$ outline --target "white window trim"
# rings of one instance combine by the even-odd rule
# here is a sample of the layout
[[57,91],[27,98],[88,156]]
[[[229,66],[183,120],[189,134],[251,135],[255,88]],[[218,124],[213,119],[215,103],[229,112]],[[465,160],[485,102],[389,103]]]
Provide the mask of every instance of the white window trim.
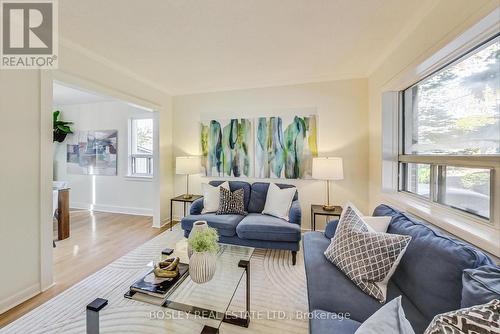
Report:
[[145,115],[130,117],[128,121],[128,132],[127,137],[128,141],[127,162],[127,175],[125,176],[125,180],[136,181],[152,182],[154,178],[155,174],[155,161],[157,158],[156,146],[153,147],[153,152],[151,156],[153,160],[153,172],[151,175],[135,174],[132,173],[132,157],[135,156],[131,153],[132,151],[132,123],[134,120],[147,119],[153,119],[153,143],[157,135],[156,124],[156,120],[154,116],[149,114]]
[[[496,256],[500,256],[500,191],[500,158],[491,158],[487,165],[494,168],[493,176],[492,205],[490,223],[476,216],[450,208],[441,204],[423,199],[416,195],[398,191],[399,179],[398,163],[401,145],[399,132],[401,119],[399,114],[401,109],[400,91],[419,81],[459,56],[464,54],[473,47],[480,44],[499,32],[500,20],[500,8],[497,9],[424,61],[411,67],[385,86],[386,90],[382,97],[382,199],[389,204],[415,215],[475,245]],[[485,165],[483,160],[480,165]]]

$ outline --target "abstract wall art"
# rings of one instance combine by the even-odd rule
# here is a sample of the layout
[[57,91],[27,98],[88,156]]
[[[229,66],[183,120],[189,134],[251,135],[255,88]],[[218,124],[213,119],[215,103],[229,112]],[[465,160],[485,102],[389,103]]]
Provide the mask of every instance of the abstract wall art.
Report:
[[205,176],[230,177],[251,177],[253,174],[253,143],[252,138],[253,134],[252,121],[249,119],[240,118],[242,119],[218,120],[213,120],[202,122],[201,129],[202,165],[205,170]]
[[68,174],[99,175],[117,175],[117,147],[118,130],[91,130],[89,131],[77,131],[68,139],[67,150],[67,170]]
[[312,170],[312,158],[317,156],[318,151],[317,146],[317,118],[314,114],[309,116],[281,117],[261,117],[257,119],[255,129],[255,176],[259,178],[272,178],[305,179],[311,178]]
[[307,179],[312,177],[312,158],[318,156],[317,135],[317,116],[312,114],[307,116],[283,116],[261,117],[250,119],[246,118],[226,120],[214,120],[202,121],[201,131],[202,166],[205,171],[205,176],[212,177],[245,177],[268,178]]

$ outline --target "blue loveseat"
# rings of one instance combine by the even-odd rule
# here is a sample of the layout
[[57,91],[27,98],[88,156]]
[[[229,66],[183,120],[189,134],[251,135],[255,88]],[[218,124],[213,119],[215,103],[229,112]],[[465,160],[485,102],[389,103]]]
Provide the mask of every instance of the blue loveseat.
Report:
[[[184,231],[184,235],[188,237],[194,222],[198,220],[208,221],[208,225],[219,230],[220,242],[225,243],[260,248],[283,249],[292,251],[292,264],[296,264],[296,253],[300,249],[301,233],[301,210],[296,191],[289,213],[289,222],[272,216],[262,214],[265,204],[269,183],[257,182],[252,184],[241,181],[229,181],[230,190],[234,191],[242,188],[244,192],[244,206],[249,215],[218,215],[214,213],[202,214],[203,206],[203,198],[194,201],[190,209],[190,214],[181,220],[181,226]],[[210,181],[210,185],[217,186],[225,181]],[[277,184],[281,189],[295,186],[284,184]]]
[[[404,311],[416,334],[422,334],[435,315],[460,308],[462,295],[462,274],[464,269],[494,264],[493,260],[473,246],[452,238],[431,228],[426,224],[415,219],[386,205],[380,205],[374,211],[373,216],[392,216],[387,233],[410,235],[412,239],[397,269],[388,284],[387,301],[401,295]],[[323,253],[330,243],[330,239],[335,233],[338,221],[332,221],[327,226],[324,232],[309,232],[304,235],[304,257],[307,281],[309,308],[313,315],[310,321],[310,332],[316,334],[324,333],[353,334],[362,323],[383,305],[373,298],[367,295],[355,285],[335,266],[327,260]],[[345,315],[344,319],[339,315]]]

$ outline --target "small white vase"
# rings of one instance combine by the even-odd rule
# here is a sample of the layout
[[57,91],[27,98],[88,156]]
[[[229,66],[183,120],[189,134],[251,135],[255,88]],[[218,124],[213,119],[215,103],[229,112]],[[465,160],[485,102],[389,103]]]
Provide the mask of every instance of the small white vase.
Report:
[[189,262],[189,274],[193,282],[200,284],[205,283],[211,280],[214,276],[216,269],[216,254],[211,252],[193,252]]
[[193,252],[190,246],[189,245],[189,240],[193,234],[194,231],[207,229],[208,228],[208,224],[207,221],[203,221],[199,220],[201,221],[195,221],[193,224],[193,226],[188,238],[188,245],[187,250],[188,254],[188,258],[191,258],[191,256]]

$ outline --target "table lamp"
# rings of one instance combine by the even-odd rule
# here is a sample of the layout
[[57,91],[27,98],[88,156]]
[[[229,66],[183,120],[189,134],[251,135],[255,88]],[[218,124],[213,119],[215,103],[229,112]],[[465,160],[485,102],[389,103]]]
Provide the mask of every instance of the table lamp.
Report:
[[181,157],[176,157],[176,174],[186,175],[186,192],[183,196],[184,199],[189,199],[193,197],[189,193],[189,175],[200,174],[201,164],[201,160],[199,156],[185,156]]
[[335,206],[330,204],[330,181],[335,180],[341,180],[344,178],[343,173],[343,162],[342,158],[336,157],[319,157],[313,158],[312,171],[312,176],[314,179],[325,180],[328,182],[326,183],[327,189],[327,204],[323,205],[323,209],[326,211],[331,211],[335,210]]

